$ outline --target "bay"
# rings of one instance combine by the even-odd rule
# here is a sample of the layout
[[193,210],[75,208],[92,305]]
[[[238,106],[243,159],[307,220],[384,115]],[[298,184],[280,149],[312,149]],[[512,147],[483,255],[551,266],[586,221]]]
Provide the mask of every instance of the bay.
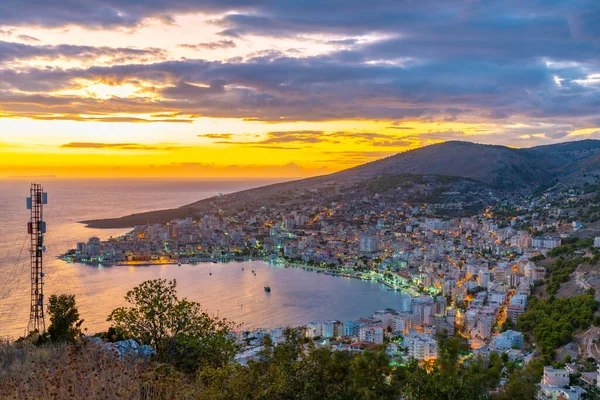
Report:
[[[366,316],[379,309],[389,307],[399,307],[403,295],[388,291],[382,284],[326,275],[299,269],[271,265],[258,261],[240,263],[122,267],[98,267],[66,263],[56,258],[78,242],[95,235],[103,239],[122,234],[128,230],[97,230],[88,228],[77,222],[88,219],[118,217],[126,214],[180,206],[221,193],[229,193],[274,182],[262,180],[171,180],[63,180],[51,179],[41,183],[49,194],[49,203],[44,210],[44,217],[48,225],[45,260],[45,294],[75,293],[84,325],[90,333],[108,328],[106,318],[112,309],[126,304],[123,297],[128,290],[147,279],[177,279],[179,294],[199,302],[208,311],[241,324],[245,328],[303,325],[313,320],[339,319],[343,321]],[[21,180],[0,180],[0,336],[18,337],[26,330],[29,312],[29,257],[26,224],[30,216],[24,205],[30,182]],[[270,294],[263,289],[266,282],[273,288]]]

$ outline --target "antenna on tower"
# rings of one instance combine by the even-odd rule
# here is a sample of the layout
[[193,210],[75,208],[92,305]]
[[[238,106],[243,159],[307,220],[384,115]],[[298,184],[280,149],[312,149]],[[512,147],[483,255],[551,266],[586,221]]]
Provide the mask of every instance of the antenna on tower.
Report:
[[31,299],[30,316],[28,326],[28,332],[36,331],[40,333],[45,332],[44,307],[43,280],[44,276],[43,268],[44,236],[46,232],[46,224],[43,220],[43,205],[47,203],[47,193],[43,192],[42,185],[31,183],[30,197],[26,199],[27,209],[31,210],[31,219],[27,226],[28,232],[31,238],[30,245],[31,275]]

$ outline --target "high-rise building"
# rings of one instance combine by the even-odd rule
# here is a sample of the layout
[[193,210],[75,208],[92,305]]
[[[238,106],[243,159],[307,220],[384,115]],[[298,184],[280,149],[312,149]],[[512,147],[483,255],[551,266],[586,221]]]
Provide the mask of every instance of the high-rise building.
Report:
[[359,336],[359,330],[362,325],[361,323],[354,321],[350,321],[343,324],[342,332],[342,336],[345,337],[352,337]]
[[444,296],[437,296],[435,299],[435,305],[434,314],[437,315],[444,315],[446,314],[447,302],[447,298]]
[[178,225],[174,224],[170,224],[167,227],[168,231],[167,232],[168,234],[168,238],[173,238],[177,237],[179,232],[179,228]]
[[78,254],[83,255],[87,255],[88,253],[88,247],[87,243],[83,242],[78,242],[77,245],[76,250]]
[[486,288],[487,288],[492,276],[491,272],[488,270],[480,269],[477,275],[478,281],[479,286]]
[[322,336],[322,324],[319,322],[310,322],[307,326],[305,334],[307,338],[313,338]]
[[408,312],[402,312],[392,317],[392,327],[393,331],[406,333],[410,329],[413,327],[412,322],[412,314]]

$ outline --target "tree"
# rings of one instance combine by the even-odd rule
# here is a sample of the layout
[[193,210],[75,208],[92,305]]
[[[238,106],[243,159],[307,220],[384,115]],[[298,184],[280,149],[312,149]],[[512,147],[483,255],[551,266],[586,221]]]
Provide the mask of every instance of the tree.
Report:
[[537,385],[542,377],[543,367],[544,364],[539,361],[534,359],[521,369],[516,370],[509,375],[503,391],[493,398],[497,400],[521,399],[526,400],[531,400],[535,399],[538,389]]
[[515,323],[513,322],[511,317],[507,317],[505,321],[502,325],[500,330],[502,331],[500,332],[504,332],[508,330],[514,330],[516,327]]
[[159,361],[168,362],[187,372],[196,371],[200,365],[220,366],[231,360],[237,348],[229,334],[234,324],[224,319],[215,318],[202,310],[200,304],[183,299],[177,299],[176,282],[158,279],[146,281],[127,293],[125,299],[133,306],[116,308],[110,315],[107,320],[114,323],[116,331],[126,337],[136,339],[155,348]]
[[76,304],[74,295],[60,294],[62,295],[51,295],[49,299],[48,308],[48,312],[50,316],[50,325],[47,333],[50,341],[55,342],[75,341],[82,333],[81,326],[84,321],[79,319],[79,313]]

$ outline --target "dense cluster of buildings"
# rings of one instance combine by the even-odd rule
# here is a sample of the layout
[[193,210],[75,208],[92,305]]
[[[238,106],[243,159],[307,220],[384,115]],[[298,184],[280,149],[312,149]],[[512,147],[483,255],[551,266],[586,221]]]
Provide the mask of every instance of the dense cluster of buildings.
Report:
[[380,323],[353,321],[349,328],[343,322],[326,322],[309,326],[308,335],[312,337],[353,337],[365,342],[376,343],[381,341],[376,328],[407,335],[411,329],[419,332],[414,336],[415,348],[426,347],[427,339],[440,330],[453,334],[458,326],[462,335],[472,340],[473,348],[490,344],[500,325],[507,318],[515,320],[525,309],[532,284],[545,276],[545,270],[528,260],[531,256],[560,245],[561,236],[535,236],[519,228],[520,218],[506,219],[496,218],[488,211],[472,217],[448,219],[434,218],[428,206],[415,207],[406,205],[391,207],[385,204],[365,203],[364,207],[345,209],[343,205],[335,204],[319,209],[291,211],[274,215],[262,209],[257,214],[228,217],[212,215],[138,227],[124,236],[103,241],[93,237],[86,243],[80,243],[68,256],[73,261],[94,263],[146,263],[191,262],[253,257],[284,262],[290,265],[324,269],[332,272],[363,279],[375,279],[393,288],[405,290],[413,296],[398,311],[383,316]]
[[[373,346],[385,345],[388,353],[402,360],[413,358],[426,361],[438,358],[438,336],[459,334],[468,340],[476,354],[486,356],[492,352],[507,353],[512,360],[525,358],[523,333],[499,329],[507,319],[514,321],[525,311],[534,282],[545,278],[545,269],[531,261],[533,257],[560,246],[563,238],[581,228],[581,224],[560,223],[561,210],[550,212],[556,219],[540,218],[536,210],[549,210],[543,197],[510,206],[521,211],[515,215],[500,215],[490,208],[472,217],[444,218],[437,216],[438,209],[433,205],[386,204],[373,199],[365,199],[359,204],[332,203],[322,208],[308,207],[291,210],[261,209],[253,213],[246,211],[227,216],[219,213],[158,224],[138,226],[126,235],[104,241],[92,238],[64,256],[70,261],[95,264],[182,263],[235,259],[260,259],[362,279],[375,280],[407,294],[396,308],[377,311],[371,317],[348,321],[320,321],[308,323],[304,328],[303,333],[320,345],[334,349],[359,351]],[[247,349],[238,356],[241,363],[259,354],[263,335],[281,338],[280,328],[243,333]],[[577,392],[577,388],[566,389],[560,372],[547,370],[541,385],[542,392],[555,397],[555,388]],[[600,237],[594,245],[600,246]]]

